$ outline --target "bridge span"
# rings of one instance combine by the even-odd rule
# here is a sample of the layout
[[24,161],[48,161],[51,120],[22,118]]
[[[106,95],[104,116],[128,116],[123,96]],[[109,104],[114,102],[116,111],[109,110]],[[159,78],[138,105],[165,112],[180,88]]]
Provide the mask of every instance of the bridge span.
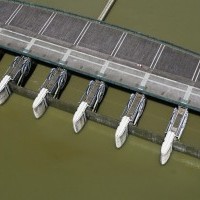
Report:
[[180,48],[162,41],[157,40],[135,32],[110,25],[103,22],[47,8],[14,1],[3,1],[0,1],[0,47],[21,54],[58,66],[83,74],[126,88],[133,90],[170,102],[185,106],[196,111],[200,111],[200,55],[196,53]]

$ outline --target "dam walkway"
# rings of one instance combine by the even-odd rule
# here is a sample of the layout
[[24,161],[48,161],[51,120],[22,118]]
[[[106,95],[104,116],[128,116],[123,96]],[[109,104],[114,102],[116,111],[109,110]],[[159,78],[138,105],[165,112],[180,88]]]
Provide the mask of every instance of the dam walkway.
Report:
[[185,106],[196,111],[200,111],[200,55],[161,41],[157,40],[135,32],[110,25],[103,22],[86,18],[68,13],[15,1],[3,1],[0,1],[0,48],[28,56],[35,59],[71,70],[121,87],[137,91],[159,99]]

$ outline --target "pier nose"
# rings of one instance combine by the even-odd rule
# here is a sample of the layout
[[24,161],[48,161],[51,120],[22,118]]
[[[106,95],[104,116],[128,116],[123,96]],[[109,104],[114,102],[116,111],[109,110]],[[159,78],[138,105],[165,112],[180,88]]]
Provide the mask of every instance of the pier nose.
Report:
[[2,105],[9,97],[11,93],[10,89],[8,84],[11,79],[11,77],[7,75],[6,74],[2,80],[1,79],[0,86],[0,105]]
[[169,135],[171,136],[171,140],[169,137],[162,145],[161,148],[161,152],[160,161],[161,165],[165,165],[169,159],[172,151],[172,146],[173,140],[175,136],[172,135],[174,134]]
[[125,116],[124,116],[121,121],[115,133],[115,144],[117,148],[121,148],[125,142],[128,136],[128,125],[130,121],[131,121],[129,117]]
[[32,106],[33,111],[34,115],[37,119],[41,117],[43,115],[46,110],[48,106],[46,101],[46,97],[49,92],[46,88],[42,88],[41,90],[35,99]]

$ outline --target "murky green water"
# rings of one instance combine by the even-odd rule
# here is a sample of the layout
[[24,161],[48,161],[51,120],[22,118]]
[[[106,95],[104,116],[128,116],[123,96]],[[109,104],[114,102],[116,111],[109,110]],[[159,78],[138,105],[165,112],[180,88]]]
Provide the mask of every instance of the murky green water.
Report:
[[63,10],[69,12],[75,13],[80,15],[97,19],[106,4],[107,0],[67,0],[59,0],[55,2],[54,0],[26,0],[26,2],[30,2],[35,3],[41,5],[47,6],[49,7],[58,9]]
[[[159,163],[160,146],[135,137],[130,136],[125,146],[118,151],[114,146],[114,134],[115,130],[89,121],[80,134],[75,135],[72,128],[72,115],[50,107],[43,117],[37,121],[34,117],[32,111],[32,100],[13,94],[9,100],[0,108],[1,129],[0,134],[0,199],[5,200],[17,199],[24,200],[46,199],[50,200],[65,199],[120,199],[199,199],[200,193],[199,187],[200,179],[200,161],[196,159],[174,151],[167,166],[162,167]],[[107,18],[107,22],[138,30],[166,40],[171,41],[193,50],[200,51],[200,47],[198,43],[200,30],[189,21],[196,17],[200,17],[200,13],[191,9],[200,5],[197,1],[193,1],[189,4],[185,1],[142,1],[118,0],[112,11]],[[140,121],[139,126],[162,135],[166,127],[173,108],[154,101],[148,100],[144,113]],[[78,1],[64,1],[60,0],[56,2],[48,1],[49,6],[54,7],[97,18],[106,1],[94,1],[88,0]],[[121,91],[110,87],[98,112],[115,118],[119,118],[129,97],[130,93]],[[73,75],[60,99],[77,105],[79,100],[87,86],[89,80]],[[200,148],[200,117],[191,113],[181,141]],[[39,64],[34,72],[25,87],[37,91],[51,68]],[[0,76],[4,74],[8,65],[14,57],[6,54],[0,62]],[[38,0],[33,2],[48,4],[45,0]],[[176,19],[180,18],[184,20],[178,26]],[[182,31],[186,27],[191,28],[190,32]],[[191,38],[186,41],[186,37]]]
[[200,39],[199,37],[200,27],[198,26],[200,17],[199,6],[200,8],[200,2],[197,0],[193,0],[189,1],[185,0],[170,0],[166,1],[162,0],[123,0],[118,0],[108,17],[106,21],[112,24],[117,24],[117,25],[141,32],[154,37],[165,40],[197,52],[200,52]]

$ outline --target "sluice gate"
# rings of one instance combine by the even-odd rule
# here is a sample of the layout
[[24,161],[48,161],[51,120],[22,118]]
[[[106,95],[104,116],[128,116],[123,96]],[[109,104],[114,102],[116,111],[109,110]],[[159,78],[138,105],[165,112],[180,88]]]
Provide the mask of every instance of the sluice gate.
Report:
[[17,56],[9,67],[3,78],[0,83],[0,104],[2,104],[8,99],[11,94],[11,92],[8,83],[11,81],[20,86],[24,83],[25,79],[28,75],[31,69],[32,64],[31,63],[31,59],[27,57],[23,56]]
[[130,123],[133,123],[133,125],[136,125],[139,119],[143,112],[145,105],[146,98],[145,97],[143,94],[135,93],[137,94],[131,94],[129,101],[122,115],[122,118],[118,127],[117,128],[115,135],[115,139],[116,147],[119,148],[124,144],[128,135],[128,128]]
[[47,99],[47,95],[49,95],[53,97],[53,98],[57,98],[59,94],[64,87],[67,81],[67,72],[65,69],[57,68],[53,68],[50,72],[44,83],[42,85],[39,90],[39,93],[34,101],[32,106],[33,110],[33,112],[36,118],[40,118],[44,113],[46,110],[48,106]]
[[92,79],[89,84],[82,98],[79,106],[73,117],[73,124],[74,130],[76,133],[80,131],[86,122],[87,121],[86,114],[86,109],[88,108],[92,110],[92,111],[96,111],[98,107],[98,106],[102,100],[105,92],[105,83],[101,81],[97,80],[93,81]]

